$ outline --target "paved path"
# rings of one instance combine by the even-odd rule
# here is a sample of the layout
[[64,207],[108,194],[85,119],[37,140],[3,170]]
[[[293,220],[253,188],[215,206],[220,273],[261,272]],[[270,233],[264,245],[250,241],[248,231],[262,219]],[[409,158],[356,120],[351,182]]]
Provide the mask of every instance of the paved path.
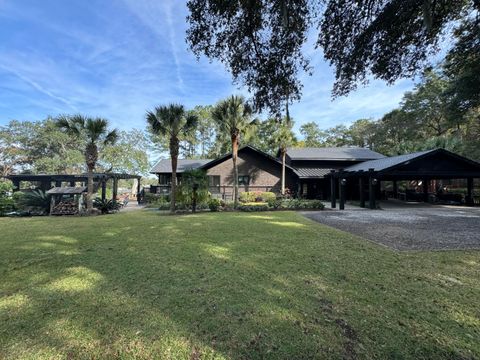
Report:
[[351,207],[345,211],[331,210],[327,208],[323,211],[311,212],[303,212],[304,216],[319,222],[351,233],[398,250],[442,250],[465,249],[480,249],[480,208],[457,207],[453,206],[405,205],[390,204],[382,206],[385,210],[370,210]]

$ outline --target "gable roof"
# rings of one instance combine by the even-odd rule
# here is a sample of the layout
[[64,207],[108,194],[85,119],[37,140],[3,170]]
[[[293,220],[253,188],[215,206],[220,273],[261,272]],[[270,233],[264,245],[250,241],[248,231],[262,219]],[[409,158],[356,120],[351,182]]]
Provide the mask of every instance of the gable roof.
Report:
[[[177,173],[182,173],[188,170],[195,169],[199,168],[208,163],[212,161],[212,159],[200,159],[196,160],[186,159],[179,159],[177,165]],[[171,173],[172,171],[171,159],[163,159],[159,161],[155,165],[149,172],[155,174],[158,173]]]
[[381,154],[366,148],[356,147],[308,147],[306,148],[287,148],[287,154],[291,160],[348,160],[352,161],[359,160],[368,160],[384,158],[384,155]]
[[403,165],[407,165],[411,161],[420,159],[424,157],[432,155],[436,153],[444,153],[456,158],[461,161],[465,161],[471,164],[480,168],[480,164],[474,161],[449,151],[444,149],[439,148],[435,149],[390,157],[386,157],[381,159],[367,161],[357,164],[351,166],[343,169],[348,172],[367,171],[370,169],[372,169],[377,172],[389,170],[398,166]]
[[[268,159],[269,160],[279,164],[282,165],[282,162],[278,159],[254,147],[250,145],[246,145],[238,149],[238,153],[242,152],[240,151],[250,150]],[[208,169],[228,159],[232,156],[232,152],[227,154],[217,159],[211,161],[200,167],[203,169]],[[295,170],[292,167],[285,163],[285,167],[293,171]]]

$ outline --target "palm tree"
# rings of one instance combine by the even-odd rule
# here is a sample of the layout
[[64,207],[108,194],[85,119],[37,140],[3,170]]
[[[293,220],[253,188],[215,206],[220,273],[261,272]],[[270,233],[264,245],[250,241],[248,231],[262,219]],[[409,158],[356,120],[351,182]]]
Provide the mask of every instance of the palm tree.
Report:
[[154,111],[148,111],[146,115],[147,121],[150,126],[150,131],[154,134],[168,139],[169,143],[169,148],[171,160],[172,170],[171,193],[170,197],[171,203],[171,211],[174,212],[175,208],[176,182],[177,182],[176,175],[180,141],[185,140],[188,136],[196,127],[198,120],[197,116],[194,115],[185,111],[183,105],[171,104],[167,106],[157,106]]
[[278,147],[279,151],[282,161],[282,167],[281,190],[281,194],[284,195],[285,193],[285,177],[286,158],[287,148],[295,143],[296,139],[294,134],[292,130],[293,124],[288,115],[284,121],[278,123],[275,131],[273,135],[272,142],[275,147]]
[[61,116],[56,119],[56,126],[68,134],[78,138],[85,147],[84,152],[85,160],[87,168],[87,213],[91,214],[93,210],[93,174],[99,156],[99,152],[104,146],[115,143],[118,137],[117,130],[115,129],[111,131],[108,130],[108,120],[101,118],[93,118],[81,115],[74,115],[72,116]]
[[249,128],[257,122],[251,119],[252,113],[251,107],[247,104],[242,96],[233,96],[219,102],[212,111],[212,117],[218,127],[219,131],[231,138],[234,181],[234,207],[236,208],[238,204],[238,172],[237,163],[239,140],[241,135],[246,133]]

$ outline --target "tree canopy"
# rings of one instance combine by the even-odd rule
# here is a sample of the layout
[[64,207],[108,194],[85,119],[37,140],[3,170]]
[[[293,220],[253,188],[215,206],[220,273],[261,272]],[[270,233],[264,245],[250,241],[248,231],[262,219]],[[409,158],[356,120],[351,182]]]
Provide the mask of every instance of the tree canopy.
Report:
[[[468,46],[478,38],[478,12],[480,5],[479,0],[384,0],[380,1],[336,0],[321,1],[311,0],[290,1],[286,0],[233,1],[211,0],[189,0],[187,4],[189,8],[187,41],[194,54],[219,61],[227,67],[236,82],[246,86],[252,94],[255,107],[258,111],[267,110],[278,116],[290,102],[300,99],[302,87],[300,79],[301,72],[312,72],[304,47],[312,34],[317,37],[316,45],[323,50],[324,58],[334,66],[336,81],[333,90],[333,96],[346,95],[360,83],[366,83],[372,76],[390,83],[401,77],[407,77],[418,74],[430,63],[433,54],[438,53],[440,44],[450,28],[456,28],[458,43],[448,54],[451,58],[477,48]],[[452,64],[452,71],[461,71]]]

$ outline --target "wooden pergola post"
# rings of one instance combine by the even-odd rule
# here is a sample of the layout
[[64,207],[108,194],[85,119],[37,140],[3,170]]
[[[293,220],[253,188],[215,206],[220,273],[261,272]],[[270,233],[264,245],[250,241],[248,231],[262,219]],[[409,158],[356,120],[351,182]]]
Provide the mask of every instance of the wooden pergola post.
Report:
[[106,197],[106,181],[104,178],[101,183],[101,197],[102,201],[105,201]]
[[113,177],[113,185],[112,196],[112,200],[116,201],[115,200],[117,199],[118,185],[118,179],[115,177]]
[[335,170],[331,170],[330,176],[331,182],[331,207],[332,209],[336,208],[336,192],[335,179],[335,175],[334,177]]
[[364,183],[364,179],[363,177],[359,177],[359,192],[360,206],[361,208],[365,208],[365,198]]
[[369,208],[371,209],[375,209],[376,207],[375,195],[376,189],[376,180],[374,177],[374,170],[375,169],[371,168],[369,170]]

